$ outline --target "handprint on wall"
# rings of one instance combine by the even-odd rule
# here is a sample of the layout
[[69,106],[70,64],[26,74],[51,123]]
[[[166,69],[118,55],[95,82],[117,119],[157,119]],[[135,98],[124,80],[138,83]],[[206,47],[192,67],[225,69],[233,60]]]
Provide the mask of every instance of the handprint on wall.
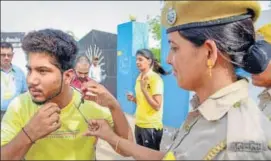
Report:
[[85,53],[88,58],[89,58],[89,59],[91,63],[94,57],[98,57],[99,61],[98,62],[98,66],[100,66],[101,70],[101,81],[104,81],[105,80],[107,76],[105,70],[105,63],[104,56],[102,54],[102,50],[98,47],[96,45],[96,44],[92,46],[91,44],[87,49]]

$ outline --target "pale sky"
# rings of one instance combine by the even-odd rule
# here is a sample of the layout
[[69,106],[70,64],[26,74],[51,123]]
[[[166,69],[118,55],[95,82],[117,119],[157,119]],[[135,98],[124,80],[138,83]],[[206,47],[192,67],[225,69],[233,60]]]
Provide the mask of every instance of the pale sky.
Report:
[[10,2],[6,1],[1,1],[1,31],[12,32],[26,32],[30,30],[37,29],[48,28],[46,27],[56,28],[64,30],[70,30],[74,32],[76,36],[80,38],[93,29],[96,29],[113,33],[117,33],[117,25],[129,21],[129,15],[131,14],[136,16],[138,22],[145,22],[147,15],[155,15],[159,14],[160,8],[160,1],[109,1],[110,2],[102,1],[97,2],[95,1],[43,1],[38,1],[19,2],[14,1]]
[[[129,15],[131,14],[137,17],[137,21],[142,22],[146,22],[147,15],[154,16],[160,14],[160,1],[87,1],[1,1],[1,31],[8,32],[28,32],[32,30],[47,28],[57,28],[65,31],[69,30],[73,31],[78,38],[82,38],[86,34],[93,29],[97,29],[103,31],[117,33],[117,25],[129,21]],[[262,1],[261,4],[264,10],[268,8],[268,1]]]

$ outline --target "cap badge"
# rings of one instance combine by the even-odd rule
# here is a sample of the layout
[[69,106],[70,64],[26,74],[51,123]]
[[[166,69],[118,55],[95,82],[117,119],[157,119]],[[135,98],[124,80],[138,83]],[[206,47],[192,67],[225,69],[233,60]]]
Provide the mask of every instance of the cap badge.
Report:
[[176,12],[173,8],[169,8],[167,15],[167,20],[168,24],[173,25],[176,21],[177,17],[177,13]]

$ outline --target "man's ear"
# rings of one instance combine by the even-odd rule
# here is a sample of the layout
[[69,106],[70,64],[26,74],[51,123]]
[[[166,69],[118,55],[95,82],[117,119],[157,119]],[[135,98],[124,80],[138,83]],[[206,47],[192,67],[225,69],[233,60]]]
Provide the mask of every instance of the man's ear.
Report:
[[74,70],[72,69],[70,69],[68,70],[63,73],[64,79],[65,84],[70,84],[73,79],[74,79],[75,75]]

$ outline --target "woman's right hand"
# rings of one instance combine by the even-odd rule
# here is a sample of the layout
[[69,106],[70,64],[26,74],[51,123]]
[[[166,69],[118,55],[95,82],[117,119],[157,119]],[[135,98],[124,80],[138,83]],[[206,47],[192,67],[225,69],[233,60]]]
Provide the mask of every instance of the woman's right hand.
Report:
[[135,98],[132,93],[128,93],[126,94],[127,96],[127,100],[133,102],[135,102]]
[[106,120],[102,119],[98,119],[94,120],[89,120],[88,123],[88,130],[82,135],[87,136],[95,136],[104,140],[108,142],[111,141],[109,140],[113,138],[118,135],[116,134],[115,134],[113,130],[110,126]]

